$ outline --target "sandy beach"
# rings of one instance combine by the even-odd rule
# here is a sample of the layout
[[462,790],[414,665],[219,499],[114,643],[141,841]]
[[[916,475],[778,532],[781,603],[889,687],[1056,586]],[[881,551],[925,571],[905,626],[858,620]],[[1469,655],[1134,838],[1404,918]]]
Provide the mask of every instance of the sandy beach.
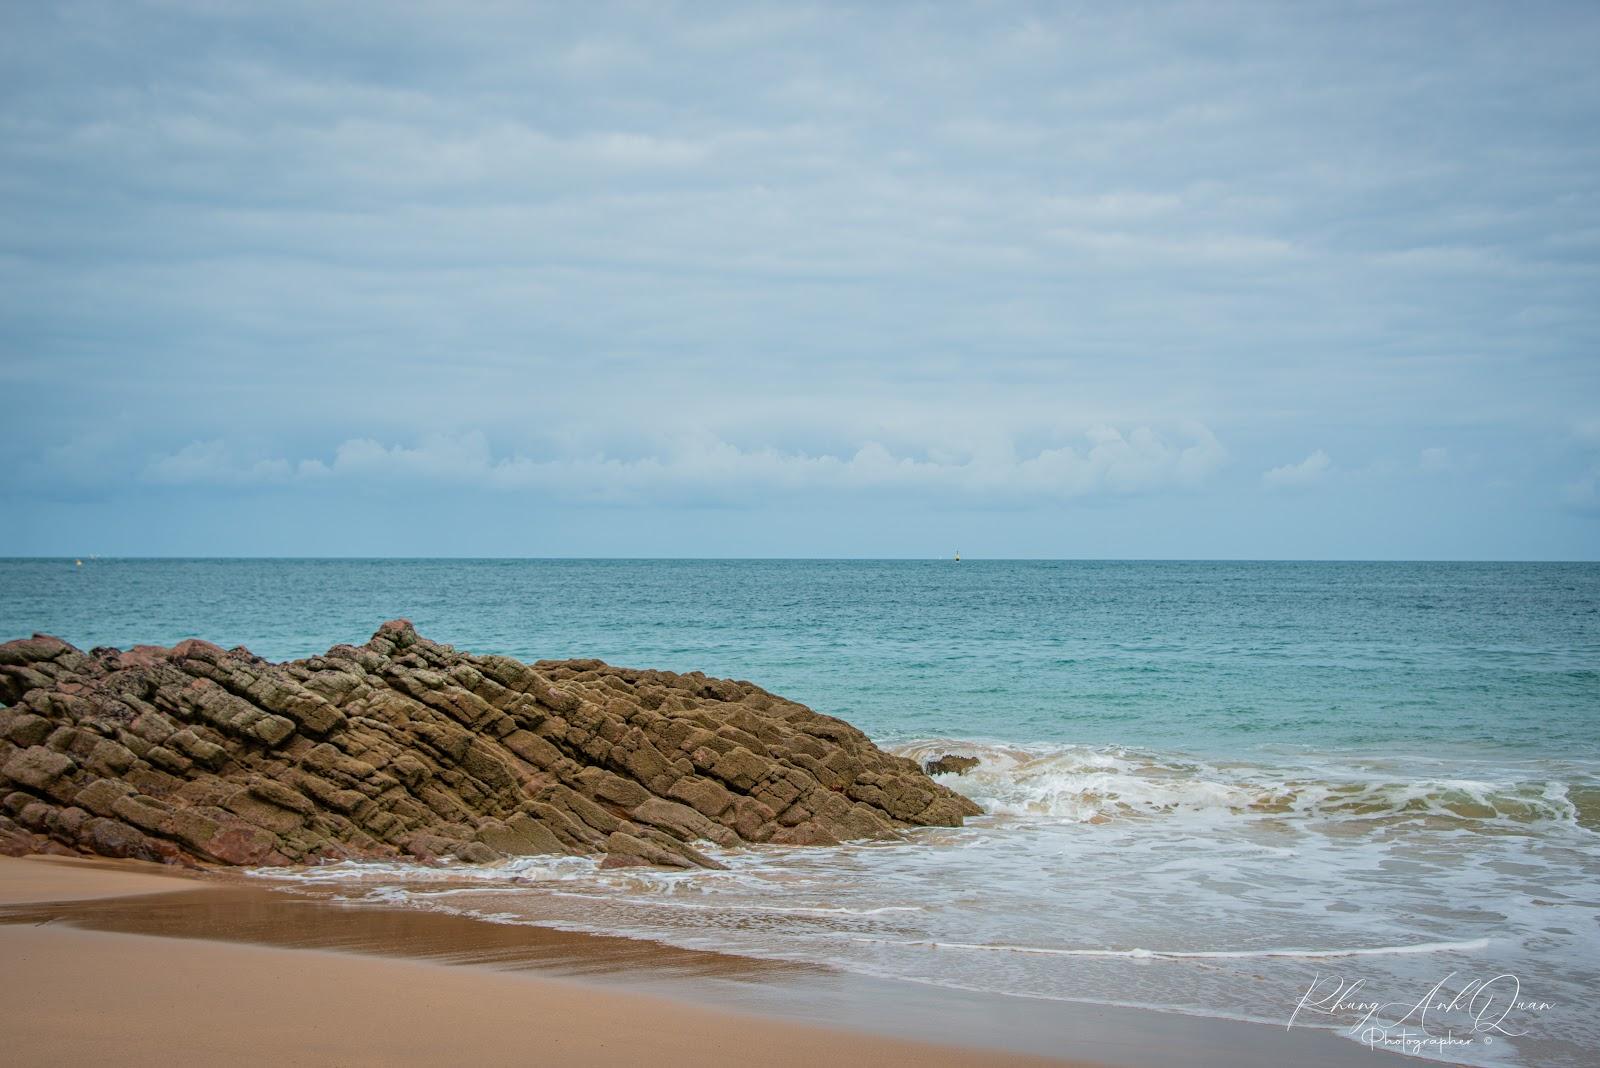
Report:
[[169,1064],[175,1059],[207,1063],[376,1064],[770,1064],[1037,1065],[1348,1066],[1400,1063],[1329,1034],[1114,1007],[1047,1002],[875,979],[819,968],[409,909],[345,907],[326,894],[284,893],[231,871],[183,872],[132,861],[0,857],[0,942],[7,965],[0,978],[11,1059],[22,1065]]
[[[9,1062],[21,1065],[83,1064],[109,1060],[132,1065],[261,1063],[371,1065],[465,1063],[659,1064],[664,1065],[866,1063],[909,1066],[1020,1065],[1066,1062],[909,1042],[766,1019],[528,974],[336,953],[77,929],[61,923],[0,925],[0,940],[7,966],[0,974]],[[37,858],[0,858],[0,905],[10,907],[170,893],[223,892],[224,884],[154,873],[141,867]]]

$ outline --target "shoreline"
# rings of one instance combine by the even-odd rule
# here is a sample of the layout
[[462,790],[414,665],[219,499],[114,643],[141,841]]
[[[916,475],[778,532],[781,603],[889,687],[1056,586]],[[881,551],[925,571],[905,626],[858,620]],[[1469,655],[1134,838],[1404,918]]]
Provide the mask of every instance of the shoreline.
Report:
[[[307,947],[289,948],[242,938],[252,921],[208,937],[202,923],[213,907],[248,910],[251,900],[272,912],[271,893],[230,878],[174,879],[170,891],[155,885],[161,875],[41,858],[0,858],[0,940],[9,966],[0,973],[9,1055],[26,1064],[120,1063],[157,1065],[192,1059],[211,1064],[280,1063],[359,1065],[553,1062],[588,1065],[765,1063],[800,1066],[855,1057],[893,1066],[1025,1066],[1075,1063],[885,1038],[736,1013],[654,995],[490,966],[444,966],[440,961]],[[127,933],[141,911],[191,922],[185,933]],[[304,898],[305,915],[340,911],[326,903]],[[70,899],[43,900],[69,883]]]
[[[647,1057],[657,1063],[810,1062],[825,1057],[924,1065],[1325,1065],[1331,1067],[1409,1063],[1329,1033],[1146,1010],[1013,997],[851,974],[823,967],[669,947],[652,942],[384,906],[339,904],[330,894],[283,889],[229,872],[179,873],[149,863],[0,857],[0,943],[15,964],[0,981],[8,1004],[30,1007],[8,1026],[25,1063],[74,1063],[114,1053],[122,1063],[166,1063],[178,1052],[222,1062],[254,1060],[264,1047],[295,1063],[431,1063],[446,1059],[499,1063],[556,1053],[566,1063],[611,1064]],[[439,1048],[417,1030],[416,1019],[435,1021],[457,1044]],[[556,1049],[548,1031],[515,1020],[556,1020]],[[198,1017],[203,1030],[173,1026]]]

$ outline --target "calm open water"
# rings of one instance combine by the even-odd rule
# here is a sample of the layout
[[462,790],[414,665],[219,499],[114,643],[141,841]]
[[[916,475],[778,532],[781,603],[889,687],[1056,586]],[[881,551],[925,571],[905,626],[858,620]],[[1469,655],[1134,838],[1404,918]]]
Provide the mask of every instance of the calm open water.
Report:
[[[947,985],[1285,1023],[1309,987],[1362,981],[1356,1002],[1396,1002],[1353,1031],[1360,1011],[1302,1008],[1294,1026],[1333,1026],[1369,1040],[1442,981],[1418,1053],[1478,1064],[1593,1064],[1600,1055],[1600,834],[1600,565],[1418,563],[259,560],[14,560],[0,562],[0,639],[49,632],[84,647],[207,638],[279,660],[365,639],[382,620],[404,615],[436,641],[528,659],[572,656],[745,678],[857,724],[881,743],[919,757],[956,750],[984,758],[976,773],[944,780],[982,801],[989,813],[962,829],[919,832],[912,843],[727,853],[728,873],[598,872],[588,860],[523,860],[481,870],[339,865],[297,877],[343,884],[350,898],[648,937]],[[1492,1027],[1514,982],[1523,1003]]]

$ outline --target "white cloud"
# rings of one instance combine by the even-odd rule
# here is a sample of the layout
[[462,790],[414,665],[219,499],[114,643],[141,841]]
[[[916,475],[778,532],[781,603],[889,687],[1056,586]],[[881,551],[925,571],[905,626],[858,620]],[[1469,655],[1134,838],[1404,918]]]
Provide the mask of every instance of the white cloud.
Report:
[[897,452],[870,440],[851,451],[829,453],[739,446],[708,435],[679,436],[643,456],[624,457],[600,452],[539,457],[516,453],[496,455],[484,433],[430,435],[412,445],[388,444],[369,438],[350,439],[338,446],[331,458],[239,460],[222,441],[195,442],[152,461],[144,471],[146,480],[162,484],[240,486],[335,480],[377,485],[407,483],[506,491],[539,491],[569,499],[610,501],[645,500],[687,494],[706,499],[746,499],[763,494],[921,492],[973,502],[1030,503],[1103,494],[1121,495],[1201,487],[1226,458],[1226,450],[1207,428],[1191,425],[1179,443],[1146,426],[1125,432],[1105,426],[1090,431],[1080,440],[1020,454],[1010,443],[990,444],[959,453],[932,449]]
[[145,478],[152,483],[171,485],[197,484],[236,485],[288,482],[295,472],[290,463],[280,459],[263,459],[245,463],[236,460],[224,442],[214,440],[203,442],[192,442],[176,452],[159,458],[146,467]]
[[1322,480],[1332,466],[1332,461],[1324,450],[1318,449],[1296,464],[1290,464],[1273,468],[1263,473],[1262,480],[1268,489],[1297,489],[1309,487]]

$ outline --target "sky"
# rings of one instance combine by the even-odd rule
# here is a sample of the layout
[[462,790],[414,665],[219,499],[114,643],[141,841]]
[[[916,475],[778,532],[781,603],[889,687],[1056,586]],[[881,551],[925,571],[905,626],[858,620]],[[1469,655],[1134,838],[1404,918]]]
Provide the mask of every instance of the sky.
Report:
[[1592,3],[594,3],[0,3],[0,555],[688,556],[1600,559],[1600,6]]

